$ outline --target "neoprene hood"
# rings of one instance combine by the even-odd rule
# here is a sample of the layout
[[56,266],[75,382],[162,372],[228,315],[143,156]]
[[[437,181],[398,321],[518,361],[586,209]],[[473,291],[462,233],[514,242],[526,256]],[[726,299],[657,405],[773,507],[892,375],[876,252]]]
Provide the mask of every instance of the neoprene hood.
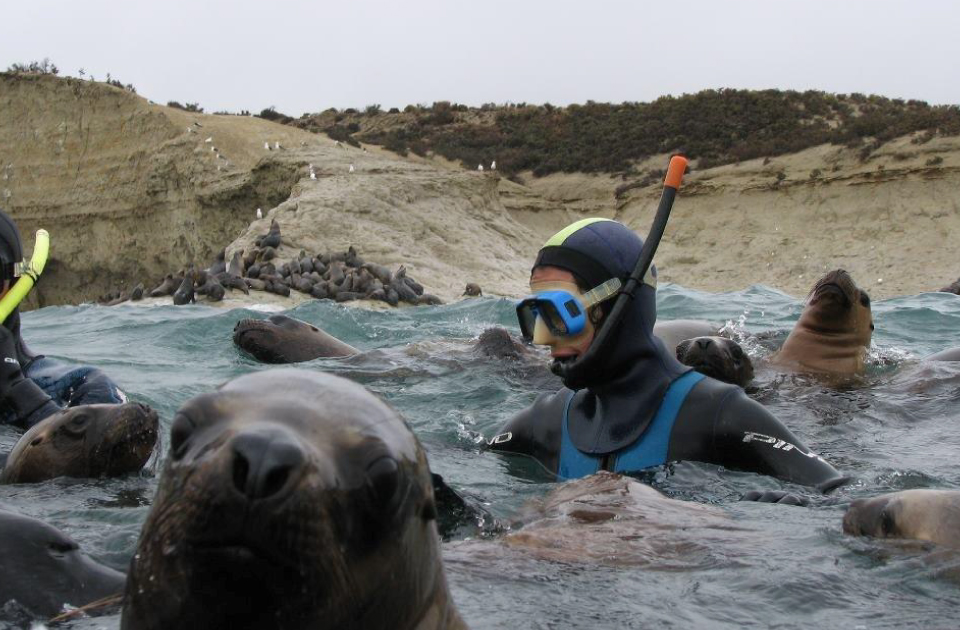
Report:
[[[656,268],[652,266],[639,286],[618,329],[600,356],[599,367],[579,382],[564,382],[565,386],[577,391],[570,405],[568,429],[574,445],[583,452],[596,455],[613,452],[634,442],[651,422],[671,382],[691,368],[682,365],[652,333],[656,318]],[[539,252],[534,267],[547,265],[566,269],[594,287],[616,276],[625,282],[636,266],[643,244],[642,239],[622,223],[604,219],[586,219],[572,224],[552,237]],[[605,320],[598,325],[598,331],[606,324]]]
[[7,213],[0,209],[0,279],[14,279],[13,266],[23,261],[23,251],[21,235],[14,221]]

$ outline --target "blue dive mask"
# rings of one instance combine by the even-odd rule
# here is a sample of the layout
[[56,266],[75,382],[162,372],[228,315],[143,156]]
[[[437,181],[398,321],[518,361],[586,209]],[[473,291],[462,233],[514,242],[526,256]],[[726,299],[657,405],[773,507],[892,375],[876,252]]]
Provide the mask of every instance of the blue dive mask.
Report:
[[533,339],[536,322],[539,317],[553,335],[560,337],[575,336],[585,329],[588,309],[616,295],[623,284],[619,278],[613,278],[594,288],[582,295],[577,295],[561,290],[546,291],[526,297],[517,304],[516,310],[522,336],[528,342]]

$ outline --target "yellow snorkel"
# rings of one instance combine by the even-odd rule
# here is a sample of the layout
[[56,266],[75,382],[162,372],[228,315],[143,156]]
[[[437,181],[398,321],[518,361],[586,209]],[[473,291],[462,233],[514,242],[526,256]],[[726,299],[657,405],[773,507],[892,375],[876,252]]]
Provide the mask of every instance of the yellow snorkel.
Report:
[[29,293],[43,271],[49,254],[49,235],[46,230],[41,229],[36,231],[34,250],[30,262],[26,264],[17,281],[0,302],[0,322],[4,321]]

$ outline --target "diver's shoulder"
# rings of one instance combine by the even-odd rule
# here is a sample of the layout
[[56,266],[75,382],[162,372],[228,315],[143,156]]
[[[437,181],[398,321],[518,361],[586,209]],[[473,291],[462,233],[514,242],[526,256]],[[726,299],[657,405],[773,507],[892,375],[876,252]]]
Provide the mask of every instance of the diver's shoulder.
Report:
[[690,391],[691,396],[715,399],[719,402],[725,399],[747,398],[745,392],[740,386],[724,382],[705,375]]

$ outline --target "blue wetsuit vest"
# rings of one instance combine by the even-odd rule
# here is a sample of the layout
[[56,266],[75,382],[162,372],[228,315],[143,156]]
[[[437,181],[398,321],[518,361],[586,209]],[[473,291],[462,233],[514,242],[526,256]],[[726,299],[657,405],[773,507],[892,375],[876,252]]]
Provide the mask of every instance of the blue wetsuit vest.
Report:
[[[703,379],[704,375],[694,371],[688,371],[671,383],[651,424],[635,442],[612,454],[613,462],[609,469],[614,472],[623,473],[632,473],[666,463],[671,432],[678,413],[685,399],[694,386]],[[584,453],[576,448],[569,437],[568,426],[569,409],[575,393],[571,392],[566,404],[562,420],[562,435],[558,476],[565,479],[572,479],[588,476],[600,470],[604,456],[595,456]]]

